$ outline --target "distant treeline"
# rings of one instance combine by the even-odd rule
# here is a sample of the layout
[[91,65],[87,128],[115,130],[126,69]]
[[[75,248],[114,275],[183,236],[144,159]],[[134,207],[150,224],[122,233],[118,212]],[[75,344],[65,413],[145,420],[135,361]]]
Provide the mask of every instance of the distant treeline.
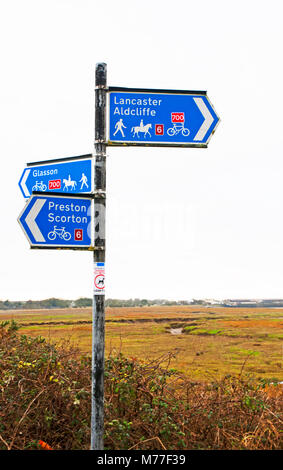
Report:
[[3,301],[0,301],[0,310],[19,309],[40,309],[45,308],[43,309],[63,308],[70,307],[72,301],[68,300],[65,300],[53,298],[49,298],[51,299],[39,300],[17,301],[11,301],[7,300]]
[[[213,304],[209,303],[202,299],[194,299],[190,301],[182,300],[175,301],[162,299],[156,299],[152,300],[135,298],[126,300],[120,299],[112,299],[110,298],[105,300],[106,307],[133,307],[154,306],[152,305],[161,306],[186,305],[198,305],[214,307],[233,307],[266,308],[283,307],[283,300],[262,300],[257,302],[238,300],[240,301],[225,301]],[[7,300],[3,301],[0,300],[0,310],[25,309],[46,309],[71,308],[92,307],[92,299],[83,297],[76,300],[67,300],[52,298],[41,300],[15,301],[11,301]]]
[[[17,301],[11,301],[7,300],[3,301],[0,300],[0,310],[23,309],[44,309],[67,308],[92,307],[92,298],[80,298],[76,300],[66,300],[54,298],[48,298],[50,299],[39,300]],[[161,299],[150,300],[144,299],[139,299],[138,298],[125,300],[117,299],[106,299],[106,307],[135,307],[157,305],[190,305],[193,303],[189,301],[172,301]]]

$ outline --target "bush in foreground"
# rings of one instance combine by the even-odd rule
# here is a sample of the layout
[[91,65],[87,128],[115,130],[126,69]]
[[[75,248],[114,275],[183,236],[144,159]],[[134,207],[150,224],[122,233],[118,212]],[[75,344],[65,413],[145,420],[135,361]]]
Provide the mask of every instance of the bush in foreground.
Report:
[[[151,362],[138,361],[134,358],[126,358],[121,353],[112,354],[105,360],[105,449],[166,449],[170,450],[205,449],[282,449],[282,418],[283,404],[279,386],[271,388],[266,394],[265,384],[249,378],[227,376],[223,380],[208,384],[191,382],[170,367],[171,354]],[[57,450],[89,449],[90,440],[91,362],[89,357],[81,356],[79,351],[66,344],[54,346],[40,337],[32,338],[18,333],[14,322],[0,325],[0,450],[24,450],[50,448]]]

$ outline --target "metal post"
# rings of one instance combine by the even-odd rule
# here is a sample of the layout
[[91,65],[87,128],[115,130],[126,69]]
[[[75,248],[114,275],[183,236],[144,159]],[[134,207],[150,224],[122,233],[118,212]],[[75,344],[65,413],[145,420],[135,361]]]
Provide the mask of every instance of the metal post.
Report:
[[[94,199],[94,244],[95,248],[93,253],[94,271],[98,263],[105,263],[105,237],[106,177],[106,100],[106,89],[107,69],[106,64],[102,63],[96,64],[95,93],[95,160],[94,183],[95,196]],[[92,334],[92,395],[91,404],[92,408],[91,413],[91,450],[104,450],[103,436],[104,432],[104,359],[105,337],[105,298],[104,289],[98,293],[94,286],[93,305]]]

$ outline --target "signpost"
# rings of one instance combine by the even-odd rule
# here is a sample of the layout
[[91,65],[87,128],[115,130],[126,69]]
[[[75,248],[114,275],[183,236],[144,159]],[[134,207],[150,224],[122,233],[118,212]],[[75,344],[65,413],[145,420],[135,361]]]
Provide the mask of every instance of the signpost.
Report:
[[218,123],[219,119],[205,92],[199,91],[175,91],[117,88],[109,87],[108,141],[108,145],[131,145],[156,146],[207,147],[208,142]]
[[39,248],[78,248],[82,249],[91,247],[91,217],[92,199],[84,197],[58,196],[48,194],[44,195],[31,195],[18,220],[32,248],[34,247]]
[[[206,147],[220,120],[204,91],[160,90],[107,87],[106,72],[106,64],[100,63],[96,64],[95,92],[95,154],[28,164],[19,181],[19,185],[24,197],[29,198],[18,220],[32,248],[51,248],[87,250],[93,251],[93,264],[94,268],[93,287],[92,356],[91,423],[91,450],[103,450],[104,418],[104,387],[105,269],[105,220],[106,198],[106,147],[114,145],[126,146],[130,145],[186,147]],[[94,241],[92,246],[92,230]]]
[[[91,435],[91,450],[104,450],[104,445],[104,367],[105,333],[105,286],[104,282],[105,252],[105,220],[106,198],[106,146],[105,142],[106,136],[106,104],[107,68],[105,63],[99,63],[96,67],[95,86],[96,84],[95,95],[95,177],[94,241],[95,249],[93,253],[94,275],[92,338],[92,390]],[[103,289],[99,290],[102,284],[97,282],[103,278]],[[100,273],[100,278],[96,277]],[[98,273],[98,269],[102,270]]]
[[31,163],[27,165],[22,174],[19,182],[19,186],[24,197],[26,198],[30,197],[33,191],[47,192],[78,193],[91,193],[93,190],[93,169],[92,154],[79,157],[73,157],[62,159],[52,160],[43,162]]

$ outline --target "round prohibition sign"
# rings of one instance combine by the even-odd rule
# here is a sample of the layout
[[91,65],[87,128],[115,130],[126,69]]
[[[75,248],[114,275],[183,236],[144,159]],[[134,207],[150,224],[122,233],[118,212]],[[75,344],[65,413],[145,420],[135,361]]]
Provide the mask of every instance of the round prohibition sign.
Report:
[[103,290],[105,286],[104,284],[105,278],[106,277],[102,274],[100,274],[95,277],[94,282],[96,288],[99,289]]

